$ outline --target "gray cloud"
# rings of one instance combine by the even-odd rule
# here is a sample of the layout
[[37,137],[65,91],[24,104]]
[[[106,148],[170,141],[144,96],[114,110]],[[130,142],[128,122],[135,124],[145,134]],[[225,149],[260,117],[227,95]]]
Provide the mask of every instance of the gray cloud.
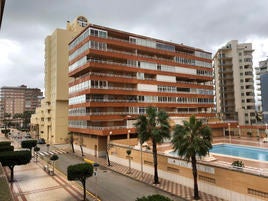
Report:
[[[17,85],[26,84],[31,87],[43,88],[44,55],[44,40],[46,36],[50,34],[57,28],[65,28],[67,19],[71,21],[76,17],[80,15],[86,16],[91,23],[97,24],[161,39],[196,47],[213,52],[223,44],[233,39],[237,39],[241,42],[260,41],[267,41],[268,35],[268,26],[266,26],[268,0],[260,0],[256,1],[248,0],[206,0],[202,1],[192,0],[185,1],[181,0],[137,0],[133,1],[129,0],[105,0],[91,1],[79,0],[75,1],[71,0],[58,0],[54,1],[50,0],[45,1],[41,0],[26,0],[22,1],[8,0],[6,4],[0,35],[0,47],[5,49],[0,49],[1,52],[8,52],[7,58],[3,59],[11,62],[0,61],[0,86],[7,85]],[[260,42],[255,48],[259,49],[255,59],[261,59],[268,54],[268,44]],[[8,40],[19,47],[19,50],[10,46],[3,45],[3,40]]]

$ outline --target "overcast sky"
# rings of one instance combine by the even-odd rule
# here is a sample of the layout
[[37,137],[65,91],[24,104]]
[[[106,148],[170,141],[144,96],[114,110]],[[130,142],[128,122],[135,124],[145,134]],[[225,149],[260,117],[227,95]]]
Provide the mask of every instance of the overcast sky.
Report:
[[17,86],[24,84],[32,88],[37,88],[44,89],[44,40],[46,36],[51,34],[56,28],[65,28],[67,20],[72,21],[76,17],[81,15],[86,17],[91,23],[122,30],[177,43],[183,43],[186,45],[200,48],[213,53],[229,41],[235,39],[241,42],[252,42],[254,50],[254,66],[257,66],[259,61],[265,59],[268,54],[268,0],[262,0],[162,0],[54,0],[7,0],[6,2],[2,24],[0,32],[0,87],[5,86]]

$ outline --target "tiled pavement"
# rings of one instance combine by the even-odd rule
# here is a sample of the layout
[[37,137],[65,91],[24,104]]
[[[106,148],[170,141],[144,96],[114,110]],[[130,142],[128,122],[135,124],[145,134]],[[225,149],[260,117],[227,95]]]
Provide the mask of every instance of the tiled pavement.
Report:
[[[48,173],[43,170],[43,166],[42,162],[32,162],[28,164],[21,166],[15,166],[14,177],[15,181],[10,185],[11,190],[14,196],[15,201],[69,201],[82,200],[83,196],[83,190],[76,182],[72,182],[67,180],[65,175],[56,170],[54,176],[49,175]],[[87,196],[88,200],[94,200],[94,196],[87,192]],[[5,174],[10,175],[9,171]]]

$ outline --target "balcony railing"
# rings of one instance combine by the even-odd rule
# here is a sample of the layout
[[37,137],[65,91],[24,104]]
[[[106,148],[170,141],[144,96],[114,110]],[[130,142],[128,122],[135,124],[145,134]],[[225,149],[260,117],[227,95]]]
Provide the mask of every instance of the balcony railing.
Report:
[[[143,112],[90,112],[86,113],[80,112],[69,114],[69,116],[96,116],[113,115],[141,115],[146,113],[145,111]],[[166,112],[169,114],[179,114],[183,115],[188,114],[211,114],[211,112],[201,111],[187,111],[179,112],[175,111],[173,112]]]

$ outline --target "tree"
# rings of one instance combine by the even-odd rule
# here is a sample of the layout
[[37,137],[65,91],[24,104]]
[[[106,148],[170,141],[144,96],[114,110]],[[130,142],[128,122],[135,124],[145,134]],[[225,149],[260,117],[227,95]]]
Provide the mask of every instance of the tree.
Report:
[[37,140],[25,140],[21,141],[21,146],[22,148],[26,148],[30,149],[31,153],[32,152],[32,148],[36,146],[37,144]]
[[31,152],[29,151],[8,151],[6,152],[0,152],[0,161],[2,164],[2,166],[8,166],[11,171],[10,181],[13,182],[14,180],[14,167],[17,165],[23,165],[29,163],[31,159]]
[[171,199],[162,195],[158,194],[153,194],[155,195],[151,195],[144,197],[146,196],[140,197],[142,198],[137,198],[136,201],[172,201]]
[[85,163],[79,163],[81,164],[77,164],[68,166],[67,171],[67,176],[68,180],[72,181],[73,180],[78,180],[82,183],[84,192],[84,196],[83,200],[85,201],[86,199],[86,180],[87,178],[92,176],[93,174],[93,166],[91,164]]
[[0,152],[14,151],[14,146],[11,145],[11,141],[1,141],[0,144]]
[[50,157],[51,162],[52,160],[53,173],[52,173],[54,176],[54,173],[55,161],[59,159],[58,155],[54,154]]
[[152,141],[153,151],[152,149],[153,154],[154,168],[154,184],[159,184],[158,172],[157,167],[157,145],[158,143],[162,143],[165,138],[170,138],[170,127],[168,121],[168,115],[165,111],[161,111],[157,112],[157,109],[153,107],[149,107],[146,111],[146,117],[145,115],[141,115],[139,116],[135,125],[138,135],[139,140],[140,138],[141,146],[146,141],[150,139]]
[[10,146],[11,145],[11,141],[0,141],[0,147],[3,146]]
[[23,123],[23,128],[27,130],[29,130],[29,126],[32,113],[33,115],[34,113],[34,111],[24,111],[22,115]]
[[10,133],[10,129],[4,128],[6,129],[2,129],[1,131],[4,135],[5,133],[5,137],[8,137],[8,133]]
[[187,160],[188,162],[191,161],[192,167],[192,172],[194,180],[194,199],[199,199],[199,196],[197,180],[197,163],[196,156],[201,156],[199,157],[205,156],[209,153],[209,149],[213,148],[211,142],[212,138],[212,134],[210,129],[207,125],[203,125],[202,121],[201,120],[197,120],[195,116],[191,116],[189,120],[190,121],[183,121],[183,125],[178,125],[175,127],[174,134],[172,141],[174,151],[178,151],[178,155],[183,158]]
[[8,145],[7,146],[3,145],[1,146],[0,147],[0,152],[13,151],[14,151],[14,146]]
[[129,168],[127,173],[130,174],[131,172],[131,158],[130,153],[131,155],[131,149],[127,149],[126,151],[128,159],[129,159]]
[[39,150],[40,152],[40,147],[36,146],[35,145],[34,150],[35,162],[37,162],[38,154]]

